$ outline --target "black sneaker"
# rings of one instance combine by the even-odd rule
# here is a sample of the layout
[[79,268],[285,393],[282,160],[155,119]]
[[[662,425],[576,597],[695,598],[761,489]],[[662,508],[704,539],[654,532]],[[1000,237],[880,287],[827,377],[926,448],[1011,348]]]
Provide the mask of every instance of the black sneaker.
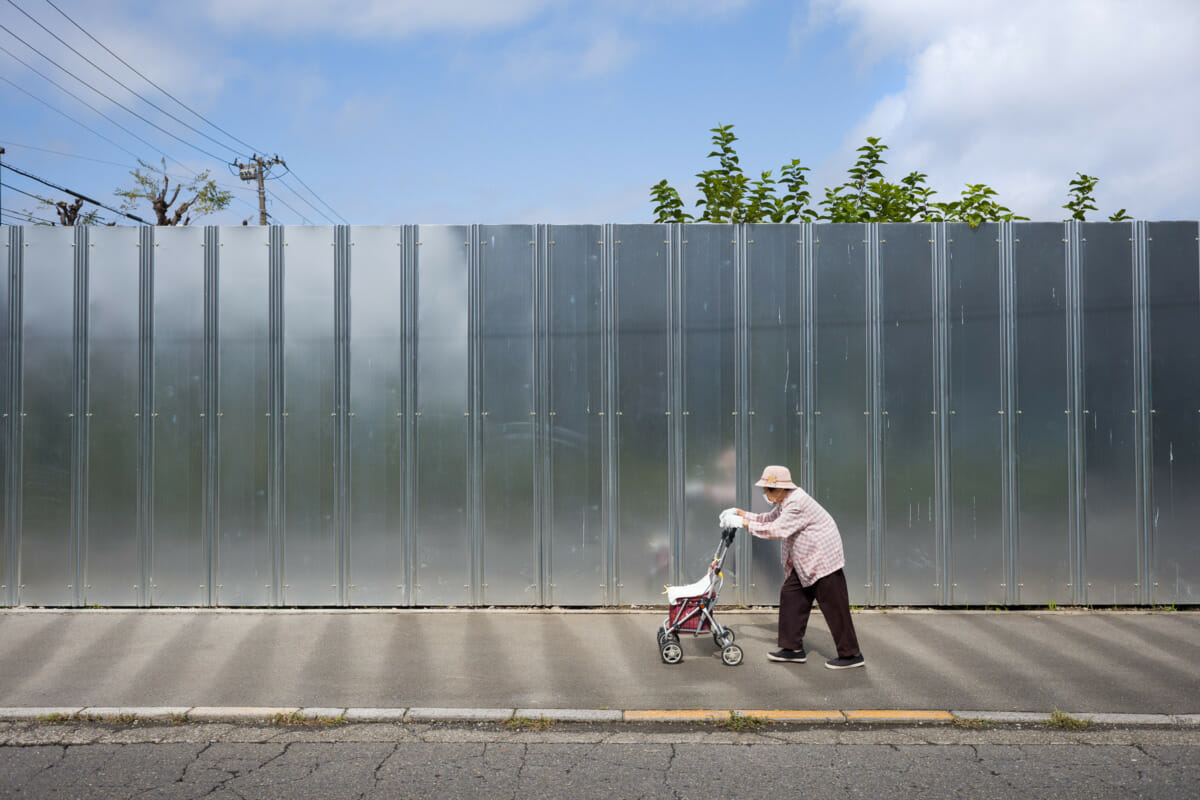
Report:
[[794,663],[805,663],[808,657],[802,648],[798,650],[784,649],[768,653],[767,657],[770,661]]
[[846,669],[866,666],[864,658],[861,654],[850,657],[839,657],[826,662],[826,668],[835,670]]

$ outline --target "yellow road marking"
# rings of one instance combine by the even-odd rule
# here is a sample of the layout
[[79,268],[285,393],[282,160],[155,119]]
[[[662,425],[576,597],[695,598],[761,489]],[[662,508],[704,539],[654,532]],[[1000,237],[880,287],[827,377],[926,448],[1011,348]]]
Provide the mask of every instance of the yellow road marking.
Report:
[[953,715],[946,711],[926,710],[849,710],[844,712],[847,721],[867,721],[894,720],[903,721],[910,720],[933,721],[953,721]]

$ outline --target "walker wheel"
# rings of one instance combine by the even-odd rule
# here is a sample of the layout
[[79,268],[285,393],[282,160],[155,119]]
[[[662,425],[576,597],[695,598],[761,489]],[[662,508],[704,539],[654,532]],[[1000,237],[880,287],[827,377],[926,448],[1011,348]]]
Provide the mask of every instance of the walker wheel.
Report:
[[669,664],[675,664],[683,660],[683,655],[681,647],[678,641],[667,640],[660,648],[660,655],[663,662]]
[[739,645],[729,644],[722,649],[721,654],[723,663],[729,666],[736,666],[743,662],[743,652]]
[[735,635],[732,628],[727,627],[723,629],[723,636],[718,637],[716,633],[713,634],[714,641],[717,647],[723,647],[726,645],[732,644],[735,640]]

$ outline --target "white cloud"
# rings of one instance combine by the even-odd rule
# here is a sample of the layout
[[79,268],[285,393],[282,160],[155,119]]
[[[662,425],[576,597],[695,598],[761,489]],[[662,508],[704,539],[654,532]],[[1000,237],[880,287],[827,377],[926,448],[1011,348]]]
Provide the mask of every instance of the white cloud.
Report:
[[562,0],[377,0],[345,0],[336,4],[325,0],[210,0],[207,11],[214,21],[229,28],[252,27],[261,32],[282,34],[306,31],[319,31],[366,38],[402,36],[430,32],[473,32],[508,28],[525,22],[547,8],[562,4]]
[[1035,219],[1062,219],[1068,182],[1078,170],[1101,178],[1096,197],[1103,216],[1123,206],[1137,218],[1196,218],[1200,201],[1200,159],[1193,139],[1200,128],[1200,48],[1200,5],[1189,0],[1150,0],[1136,3],[1089,0],[978,2],[965,6],[949,0],[897,3],[886,0],[821,0],[815,10],[814,25],[832,17],[853,27],[851,42],[865,64],[896,57],[906,68],[905,88],[883,99],[851,133],[835,160],[845,166],[866,135],[878,135],[889,145],[890,176],[895,180],[914,168],[929,173],[931,184],[945,195],[956,195],[965,182],[985,182],[997,189],[1004,204]]

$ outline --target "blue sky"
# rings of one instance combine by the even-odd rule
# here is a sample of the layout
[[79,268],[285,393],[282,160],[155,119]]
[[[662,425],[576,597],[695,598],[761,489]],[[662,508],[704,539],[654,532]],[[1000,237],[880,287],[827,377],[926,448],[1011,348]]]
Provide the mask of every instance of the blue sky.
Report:
[[[260,152],[283,156],[296,174],[271,183],[270,213],[278,223],[646,222],[652,218],[648,187],[665,177],[694,203],[694,173],[705,167],[711,126],[733,123],[744,168],[753,175],[797,158],[812,169],[814,192],[841,179],[866,135],[880,135],[889,146],[889,178],[921,169],[944,200],[956,196],[965,182],[986,182],[1013,210],[1036,219],[1062,219],[1068,181],[1079,171],[1099,176],[1097,219],[1123,207],[1140,219],[1200,218],[1200,54],[1200,4],[1189,0],[974,0],[815,0],[789,3],[764,0],[440,0],[195,0],[187,5],[136,0],[52,0],[75,23],[201,115]],[[150,143],[144,144],[0,51],[0,125],[5,162],[113,205],[137,156],[156,164],[164,153],[174,177],[208,169],[239,198],[229,209],[204,221],[232,225],[257,216],[254,192],[230,173],[225,162],[252,152],[181,108],[115,60],[44,0],[0,0],[0,44]],[[19,7],[144,97],[233,149],[188,130],[104,76],[22,14]],[[23,40],[113,98],[100,97],[26,48]],[[6,211],[36,210],[36,203],[5,187],[1,196]],[[214,155],[205,155],[127,113],[115,100]],[[4,183],[29,191],[59,195],[5,169]]]

